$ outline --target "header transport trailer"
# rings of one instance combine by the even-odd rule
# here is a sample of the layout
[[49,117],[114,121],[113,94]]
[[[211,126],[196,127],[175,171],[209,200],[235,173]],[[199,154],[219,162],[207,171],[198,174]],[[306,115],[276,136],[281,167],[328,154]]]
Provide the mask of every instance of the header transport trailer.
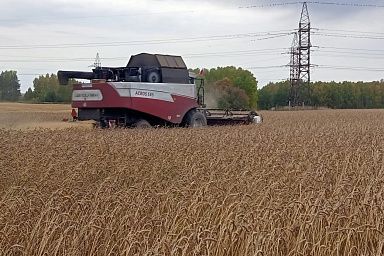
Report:
[[78,120],[94,120],[102,127],[118,126],[123,127],[139,127],[143,128],[160,125],[165,126],[176,126],[199,127],[207,125],[244,124],[256,123],[262,121],[255,111],[239,111],[205,108],[204,99],[204,80],[198,78],[189,72],[181,56],[142,53],[131,57],[126,67],[95,67],[92,72],[70,71],[58,71],[58,77],[60,84],[65,85],[70,78],[91,80],[89,83],[81,83],[73,85],[72,100],[72,108],[78,108]]

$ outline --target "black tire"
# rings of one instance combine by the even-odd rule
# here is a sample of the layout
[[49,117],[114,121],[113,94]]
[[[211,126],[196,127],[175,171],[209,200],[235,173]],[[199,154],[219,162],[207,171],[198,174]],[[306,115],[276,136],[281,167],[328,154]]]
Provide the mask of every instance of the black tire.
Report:
[[141,119],[139,120],[132,125],[134,128],[145,129],[152,128],[151,124],[147,121],[143,119]]
[[207,125],[207,120],[204,114],[198,111],[194,110],[193,110],[189,112],[188,113],[186,117],[186,126],[194,128],[203,127]]
[[161,78],[159,72],[157,71],[150,71],[147,76],[147,81],[151,83],[159,83],[161,82]]

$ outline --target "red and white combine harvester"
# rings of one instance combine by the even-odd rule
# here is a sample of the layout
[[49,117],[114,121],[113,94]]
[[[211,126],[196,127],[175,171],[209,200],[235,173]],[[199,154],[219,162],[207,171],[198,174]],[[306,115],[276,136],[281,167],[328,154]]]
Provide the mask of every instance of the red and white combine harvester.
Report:
[[204,80],[198,78],[189,72],[182,58],[178,56],[142,53],[131,57],[126,67],[95,67],[92,72],[68,71],[58,71],[59,84],[67,84],[70,78],[90,80],[90,83],[81,83],[73,85],[72,102],[72,108],[78,108],[78,120],[94,120],[102,127],[116,126],[121,127],[131,127],[172,126],[180,126],[199,127],[207,125],[240,124],[258,123],[262,119],[253,111],[237,111],[206,108],[204,102]]

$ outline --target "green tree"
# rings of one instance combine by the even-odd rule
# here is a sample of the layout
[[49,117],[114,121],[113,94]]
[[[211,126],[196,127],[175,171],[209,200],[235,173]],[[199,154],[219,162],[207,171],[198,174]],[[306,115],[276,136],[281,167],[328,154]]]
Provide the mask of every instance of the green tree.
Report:
[[225,109],[247,109],[249,105],[249,98],[245,91],[244,90],[234,86],[232,82],[227,78],[225,78],[225,79],[217,81],[214,85],[214,89],[217,101],[217,107]]
[[51,75],[47,74],[44,76],[38,76],[40,77],[34,79],[33,83],[35,96],[37,101],[42,102],[52,102],[56,99],[55,92],[59,87],[59,83],[57,79],[56,75],[52,74]]
[[281,81],[283,82],[274,83],[270,83],[259,90],[259,108],[264,109],[269,109],[273,107],[280,106],[287,106],[288,104],[289,97],[290,87],[289,81]]
[[32,101],[36,98],[35,97],[34,93],[31,88],[28,88],[28,89],[24,95],[24,101]]
[[20,84],[17,76],[17,72],[15,71],[3,71],[0,75],[0,100],[5,101],[17,101],[20,97],[21,96],[20,89]]
[[[216,82],[221,80],[228,79],[234,87],[238,88],[245,92],[249,99],[247,108],[256,108],[258,99],[257,83],[256,79],[250,71],[241,68],[237,68],[232,66],[224,67],[213,68],[204,72],[208,92],[212,88],[210,87],[214,87]],[[235,90],[239,93],[241,91]]]
[[73,84],[77,83],[77,81],[73,79],[70,79],[68,85],[60,85],[57,91],[58,101],[63,102],[71,102],[72,98],[72,94]]
[[54,74],[47,74],[44,76],[40,76],[33,81],[34,87],[34,97],[37,102],[70,102],[72,93],[72,85],[77,81],[73,79],[70,79],[69,84],[65,86],[59,85],[58,77]]

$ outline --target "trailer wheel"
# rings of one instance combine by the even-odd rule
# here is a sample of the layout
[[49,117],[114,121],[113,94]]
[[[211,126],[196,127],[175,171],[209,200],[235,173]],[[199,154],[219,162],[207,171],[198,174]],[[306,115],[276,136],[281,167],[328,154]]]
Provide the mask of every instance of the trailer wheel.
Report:
[[198,111],[194,110],[188,113],[186,117],[186,123],[187,127],[197,128],[198,127],[203,127],[207,125],[207,120],[204,114]]
[[143,119],[141,119],[139,120],[133,124],[133,127],[136,128],[145,129],[150,128],[152,127],[150,123],[147,121]]
[[147,81],[151,83],[160,83],[160,74],[156,71],[151,71],[147,76]]

